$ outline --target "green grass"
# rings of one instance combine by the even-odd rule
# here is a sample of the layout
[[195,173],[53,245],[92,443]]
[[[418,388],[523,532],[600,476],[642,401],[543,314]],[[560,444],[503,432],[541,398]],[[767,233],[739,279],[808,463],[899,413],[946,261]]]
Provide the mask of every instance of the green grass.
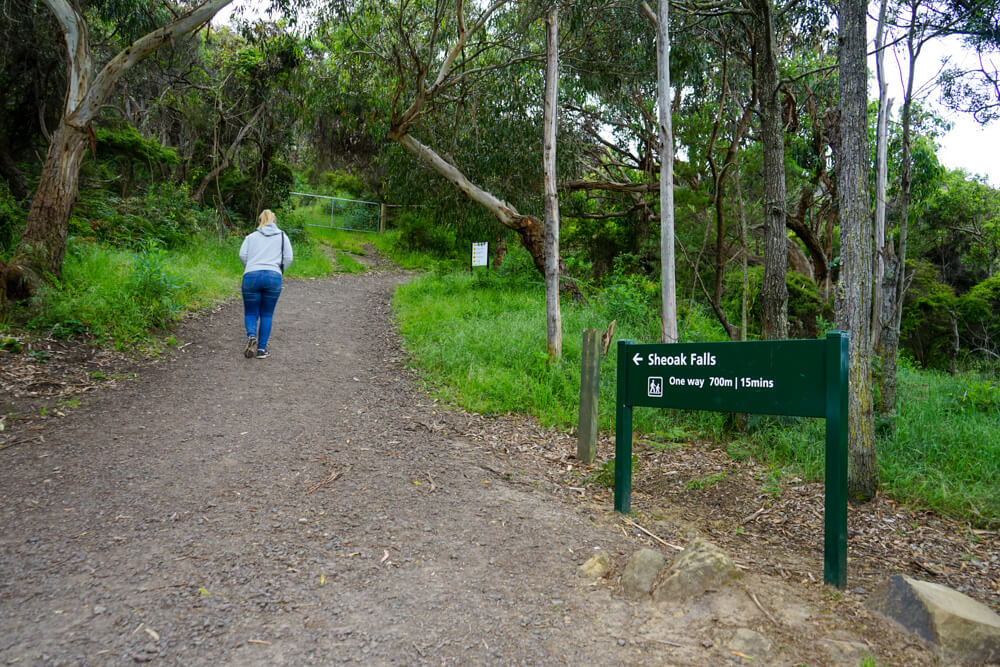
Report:
[[[610,323],[600,313],[562,298],[563,349],[561,361],[550,363],[547,355],[544,294],[539,287],[509,286],[495,274],[460,272],[425,276],[399,288],[395,298],[398,319],[406,344],[421,371],[441,398],[475,411],[488,414],[528,413],[547,426],[574,427],[578,416],[582,335],[584,328],[604,328]],[[641,409],[634,414],[635,429],[646,433],[675,432],[678,421],[676,414]],[[612,346],[601,367],[600,405],[614,406],[616,347]],[[684,422],[695,425],[698,432],[718,432],[725,419],[713,413],[700,413]],[[599,428],[613,431],[614,410],[602,409],[599,414]],[[641,338],[642,332],[623,324],[616,328],[616,338]]]
[[[523,413],[533,415],[544,425],[574,429],[578,415],[582,329],[603,328],[609,323],[595,298],[593,308],[562,299],[563,353],[561,361],[549,362],[546,354],[544,292],[536,282],[483,273],[456,272],[427,275],[399,288],[394,301],[403,337],[414,364],[439,398],[484,414]],[[920,371],[904,364],[899,372],[901,403],[894,437],[882,432],[876,445],[882,490],[899,499],[981,525],[996,525],[1000,520],[1000,388],[996,377],[945,374]],[[728,431],[726,414],[642,409],[634,411],[634,429],[654,443],[658,434],[695,433],[723,444],[735,458],[752,457],[769,465],[777,479],[790,474],[821,481],[824,470],[825,424],[819,419],[750,416],[745,433]],[[599,428],[614,431],[616,348],[613,344],[601,367]],[[619,323],[615,337],[651,342],[652,334],[640,324]],[[691,331],[706,331],[706,322],[694,322]]]
[[[372,246],[380,253],[404,269],[428,271],[453,270],[459,267],[459,263],[432,257],[426,253],[412,250],[401,241],[398,231],[388,230],[380,234],[327,227],[330,223],[329,210],[324,208],[326,200],[311,200],[302,197],[300,200],[313,203],[294,208],[294,214],[301,218],[310,237],[324,245],[342,252],[337,254],[338,271],[352,273],[364,272],[366,268],[355,260],[344,257],[343,253],[359,256],[366,256]],[[335,219],[335,224],[346,224],[345,221]]]
[[[87,334],[101,342],[112,342],[117,348],[129,349],[158,344],[157,333],[182,317],[185,312],[197,310],[237,297],[242,269],[238,256],[241,238],[233,237],[223,240],[208,235],[195,237],[184,247],[170,251],[151,245],[138,252],[109,248],[78,240],[70,240],[60,282],[42,289],[27,307],[13,315],[32,329],[47,331],[55,336],[70,337]],[[295,259],[286,273],[287,278],[323,277],[333,270],[326,254],[313,244],[299,243],[295,249]]]
[[321,278],[330,274],[333,269],[329,256],[319,245],[311,242],[307,243],[298,242],[293,248],[294,252],[294,260],[284,275],[289,278]]
[[903,365],[899,371],[900,390],[903,400],[896,423],[897,438],[879,441],[880,475],[891,482],[895,494],[908,501],[923,504],[974,520],[1000,518],[1000,390],[997,390],[991,403],[976,404],[968,399],[968,387],[991,382],[993,387],[1000,387],[1000,381],[977,375],[951,375],[935,371],[921,371]]
[[349,253],[363,256],[367,254],[367,246],[374,243],[377,237],[371,234],[335,229],[316,227],[307,227],[309,235],[324,245]]
[[379,252],[404,269],[412,270],[442,272],[461,270],[463,265],[459,261],[433,257],[424,252],[415,251],[410,248],[401,240],[399,232],[395,230],[389,230],[382,234],[376,235],[368,235]]
[[367,267],[349,254],[343,253],[339,253],[333,258],[338,272],[355,274],[367,271]]
[[296,213],[302,216],[306,224],[310,225],[311,230],[323,228],[341,228],[358,230],[377,231],[379,226],[380,207],[376,205],[314,197],[297,197],[295,209]]

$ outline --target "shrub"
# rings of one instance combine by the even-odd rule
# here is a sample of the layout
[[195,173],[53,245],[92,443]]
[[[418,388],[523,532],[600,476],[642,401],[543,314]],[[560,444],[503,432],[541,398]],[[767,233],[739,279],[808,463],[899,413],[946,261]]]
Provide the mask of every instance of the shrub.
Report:
[[509,249],[503,262],[497,272],[497,276],[508,286],[520,288],[533,288],[544,285],[544,279],[537,269],[531,256],[524,248],[519,245]]
[[729,337],[716,316],[709,308],[698,302],[690,303],[685,302],[678,306],[678,321],[679,334],[681,342],[695,342],[728,341]]
[[187,188],[166,183],[149,185],[140,197],[119,197],[106,192],[93,192],[81,201],[70,222],[71,235],[119,248],[139,249],[152,240],[164,248],[173,249],[182,246],[201,230],[210,227],[214,218],[213,212],[201,208],[191,200]]
[[153,162],[175,165],[179,162],[176,148],[164,146],[154,139],[143,137],[137,129],[129,124],[123,128],[115,129],[109,129],[98,127],[95,134],[97,142],[98,155],[103,156],[109,154],[125,158],[137,164],[143,165]]
[[0,180],[0,257],[12,251],[20,237],[27,214],[26,210],[16,201],[10,191],[6,180]]
[[167,268],[167,254],[153,241],[148,241],[137,255],[134,267],[124,286],[124,296],[134,304],[141,317],[143,326],[165,327],[179,317],[183,303],[182,292],[186,286],[184,281],[171,273]]
[[[826,333],[821,330],[821,323],[833,318],[831,301],[823,298],[813,279],[796,272],[789,271],[786,276],[786,285],[788,292],[788,334],[790,338],[815,338]],[[760,308],[759,299],[763,278],[763,266],[755,266],[748,269],[748,339],[759,338],[761,331]],[[725,292],[722,299],[723,309],[732,322],[738,325],[739,320],[743,276],[740,272],[729,272],[724,279]]]
[[961,325],[961,334],[963,341],[973,352],[992,359],[1000,358],[1000,318],[996,317],[1000,310],[1000,274],[997,274],[976,285],[958,300],[958,308]]
[[413,211],[405,211],[399,215],[396,224],[399,234],[399,242],[405,245],[409,249],[427,252],[439,257],[449,257],[455,252],[456,244],[456,235],[454,231],[443,224]]
[[335,170],[335,171],[323,173],[320,179],[320,186],[329,194],[333,196],[348,196],[352,198],[360,198],[365,192],[365,185],[363,180],[359,177],[345,170]]
[[597,309],[605,320],[617,320],[619,324],[642,331],[653,331],[657,326],[659,289],[658,285],[641,273],[635,272],[635,257],[628,253],[615,258],[611,276],[597,300]]
[[276,211],[277,223],[281,230],[285,232],[293,245],[299,242],[307,239],[306,225],[307,221],[306,216],[298,210],[294,209],[281,209]]
[[904,304],[900,330],[900,342],[907,349],[922,368],[947,368],[954,342],[952,315],[957,304],[953,289],[948,285],[939,282],[937,269],[925,260],[914,264],[912,268],[913,279]]

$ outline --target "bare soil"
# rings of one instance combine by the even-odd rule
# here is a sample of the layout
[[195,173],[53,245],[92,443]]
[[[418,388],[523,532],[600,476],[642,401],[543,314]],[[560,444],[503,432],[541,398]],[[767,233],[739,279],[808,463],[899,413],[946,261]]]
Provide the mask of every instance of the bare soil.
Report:
[[[381,264],[362,275],[284,283],[268,360],[242,358],[242,310],[237,300],[189,319],[172,332],[179,344],[155,359],[138,359],[77,343],[25,338],[22,352],[0,352],[0,663],[60,665],[175,664],[679,664],[856,664],[870,654],[882,664],[938,664],[926,648],[862,606],[875,583],[898,571],[950,585],[999,608],[998,536],[882,500],[850,510],[849,589],[841,592],[822,584],[822,488],[815,484],[768,485],[766,470],[750,462],[735,462],[712,444],[694,443],[668,451],[641,447],[630,518],[612,512],[611,491],[585,479],[597,469],[574,460],[575,438],[516,416],[486,417],[439,405],[408,368],[391,316],[391,291],[410,276]],[[670,558],[698,535],[723,546],[746,574],[739,586],[666,607],[624,599],[618,582],[625,559],[640,547],[658,548]],[[609,577],[593,581],[577,570],[598,548],[611,553],[615,566]],[[768,639],[755,657],[733,636],[750,629]],[[599,443],[598,462],[614,455],[607,435]]]

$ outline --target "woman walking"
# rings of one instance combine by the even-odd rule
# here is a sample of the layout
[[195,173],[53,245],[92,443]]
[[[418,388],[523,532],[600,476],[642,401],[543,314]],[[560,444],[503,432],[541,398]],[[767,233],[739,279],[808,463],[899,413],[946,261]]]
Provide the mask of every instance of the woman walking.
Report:
[[244,305],[244,315],[247,338],[244,357],[261,359],[268,357],[267,346],[272,327],[274,310],[282,289],[282,274],[293,258],[292,247],[286,234],[277,227],[275,214],[270,210],[264,209],[258,218],[257,230],[245,237],[239,253],[244,269],[242,280],[242,293]]

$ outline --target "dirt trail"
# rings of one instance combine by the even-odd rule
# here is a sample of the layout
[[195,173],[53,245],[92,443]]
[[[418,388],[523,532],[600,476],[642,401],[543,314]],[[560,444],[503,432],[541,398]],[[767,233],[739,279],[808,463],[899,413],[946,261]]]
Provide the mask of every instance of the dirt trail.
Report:
[[184,346],[116,388],[96,392],[64,418],[49,420],[31,439],[0,452],[0,664],[329,664],[723,664],[750,660],[726,643],[736,629],[753,629],[770,638],[769,658],[754,664],[857,664],[865,648],[889,662],[932,664],[928,653],[866,615],[857,604],[825,600],[822,586],[802,591],[779,579],[748,572],[746,592],[711,594],[675,610],[623,600],[614,578],[595,582],[577,576],[577,567],[599,547],[615,555],[617,567],[644,542],[644,535],[624,531],[608,505],[572,501],[540,472],[494,456],[493,445],[505,433],[482,417],[441,408],[419,391],[403,360],[391,322],[390,294],[405,275],[390,270],[323,280],[285,281],[268,360],[247,360],[242,357],[241,306],[235,302],[186,322],[176,334]]

